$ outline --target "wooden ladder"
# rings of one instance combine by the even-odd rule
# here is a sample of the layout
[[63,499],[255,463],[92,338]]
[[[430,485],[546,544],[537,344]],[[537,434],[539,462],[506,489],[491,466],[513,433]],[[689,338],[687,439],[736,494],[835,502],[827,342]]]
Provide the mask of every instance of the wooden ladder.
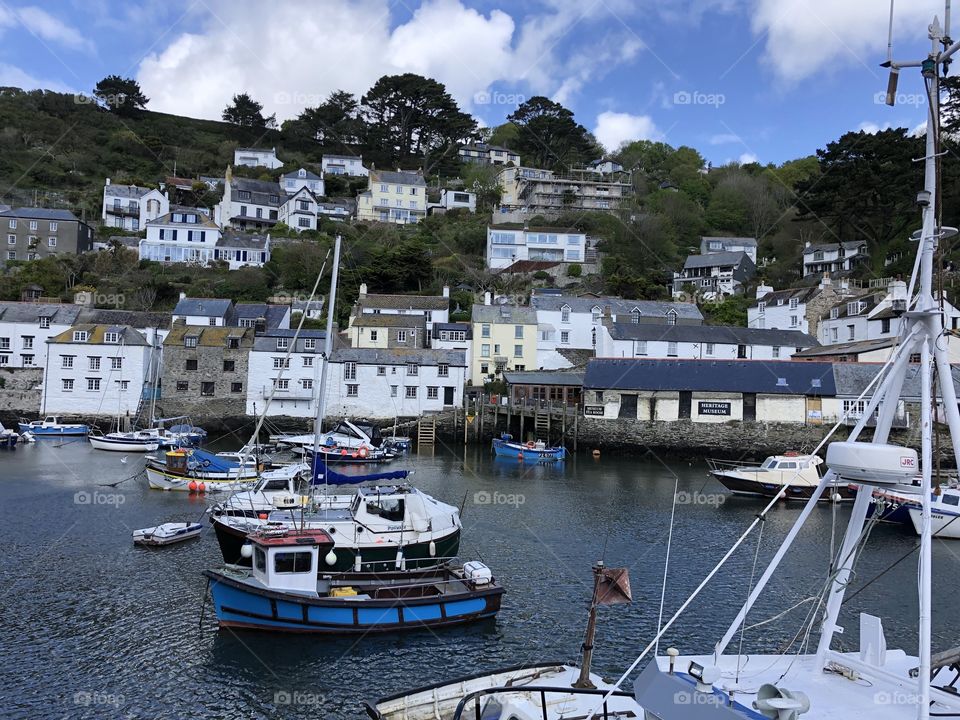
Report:
[[543,413],[537,411],[534,418],[535,423],[534,424],[537,440],[543,440],[549,443],[550,427],[550,417],[549,412]]
[[436,439],[436,416],[432,415],[428,416],[423,416],[419,419],[417,429],[417,446],[418,452],[429,447],[432,452]]

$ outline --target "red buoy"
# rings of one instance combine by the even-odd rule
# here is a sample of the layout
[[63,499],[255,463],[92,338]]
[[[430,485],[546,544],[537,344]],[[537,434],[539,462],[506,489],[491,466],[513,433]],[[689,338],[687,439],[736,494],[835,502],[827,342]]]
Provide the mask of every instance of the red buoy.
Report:
[[196,481],[192,479],[188,485],[190,492],[196,492],[198,486]]

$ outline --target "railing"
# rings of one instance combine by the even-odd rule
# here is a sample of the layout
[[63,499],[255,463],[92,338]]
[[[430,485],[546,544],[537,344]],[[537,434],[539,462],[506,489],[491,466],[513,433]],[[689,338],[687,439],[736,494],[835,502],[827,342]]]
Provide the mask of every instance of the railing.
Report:
[[[515,687],[505,687],[487,688],[468,693],[458,704],[452,720],[461,720],[468,703],[472,702],[474,711],[472,715],[477,720],[482,719],[480,699],[485,696],[507,693],[539,694],[543,718],[547,720],[546,694],[575,695],[590,695],[604,697],[610,691],[599,688],[579,688],[573,687],[563,688],[544,686],[519,685]],[[632,710],[621,714],[618,710],[611,714],[608,708],[608,702],[605,698],[602,707],[602,715],[594,715],[605,720],[620,717],[636,717]],[[633,698],[633,693],[617,690],[610,693],[611,696]]]
[[[898,415],[894,417],[891,427],[897,429],[906,429],[910,427],[910,416],[908,412],[902,415]],[[853,426],[857,424],[864,415],[861,413],[848,413],[844,419],[845,426]],[[867,420],[865,426],[871,428],[876,426],[878,418],[878,413],[874,412]]]

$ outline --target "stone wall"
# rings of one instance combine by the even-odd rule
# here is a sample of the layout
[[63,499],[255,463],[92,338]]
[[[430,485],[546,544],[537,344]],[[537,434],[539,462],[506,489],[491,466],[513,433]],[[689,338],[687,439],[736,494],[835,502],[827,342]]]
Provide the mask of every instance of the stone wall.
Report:
[[[42,398],[41,386],[43,375],[43,368],[0,368],[0,417],[15,419],[19,416],[33,416],[39,414]],[[3,419],[4,424],[7,425],[7,419]]]
[[[218,418],[241,417],[245,415],[249,351],[249,343],[246,338],[240,348],[200,346],[195,348],[187,348],[180,345],[165,345],[161,397],[158,404],[166,415],[189,415],[196,422],[199,417]],[[201,395],[202,383],[213,383],[213,394],[208,396]],[[186,360],[196,360],[197,370],[186,370]],[[234,362],[232,371],[224,371],[224,360]],[[187,383],[186,390],[178,390],[178,383]],[[234,392],[232,388],[234,383],[239,383],[239,390]],[[278,351],[279,356],[286,352]]]

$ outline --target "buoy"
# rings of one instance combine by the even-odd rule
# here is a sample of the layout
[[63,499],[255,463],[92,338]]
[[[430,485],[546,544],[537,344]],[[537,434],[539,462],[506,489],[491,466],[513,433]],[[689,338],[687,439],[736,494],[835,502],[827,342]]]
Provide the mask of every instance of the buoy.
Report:
[[361,572],[362,564],[361,556],[359,552],[355,557],[354,570],[356,572]]
[[834,503],[835,502],[840,502],[842,498],[841,499],[841,495],[838,493],[834,493],[831,497]]
[[204,493],[206,488],[205,483],[201,482],[200,482],[198,486],[198,489],[200,493]]
[[355,459],[357,458],[357,454],[358,453],[354,452],[352,454],[351,452],[351,457]]
[[600,456],[600,450],[598,449],[594,449],[592,452],[592,456],[595,458],[599,458]]
[[188,488],[190,492],[196,492],[198,486],[195,480],[191,480],[189,484],[188,483]]
[[240,553],[241,557],[246,558],[251,558],[253,554],[253,547],[251,543],[246,543],[242,545]]
[[332,566],[337,562],[337,557],[335,552],[332,548],[325,557],[325,561],[327,565]]
[[267,520],[269,516],[268,513],[258,513],[258,518],[261,520]]
[[429,544],[429,554],[432,558],[436,556],[436,545],[435,543],[432,539]]
[[340,454],[342,455],[340,456],[346,456],[347,454],[347,453],[346,449],[342,449]]
[[520,459],[523,459],[523,453],[521,452],[519,452],[517,456],[519,460]]
[[359,448],[359,456],[364,459],[368,457],[369,453],[368,449],[364,446],[363,446]]

